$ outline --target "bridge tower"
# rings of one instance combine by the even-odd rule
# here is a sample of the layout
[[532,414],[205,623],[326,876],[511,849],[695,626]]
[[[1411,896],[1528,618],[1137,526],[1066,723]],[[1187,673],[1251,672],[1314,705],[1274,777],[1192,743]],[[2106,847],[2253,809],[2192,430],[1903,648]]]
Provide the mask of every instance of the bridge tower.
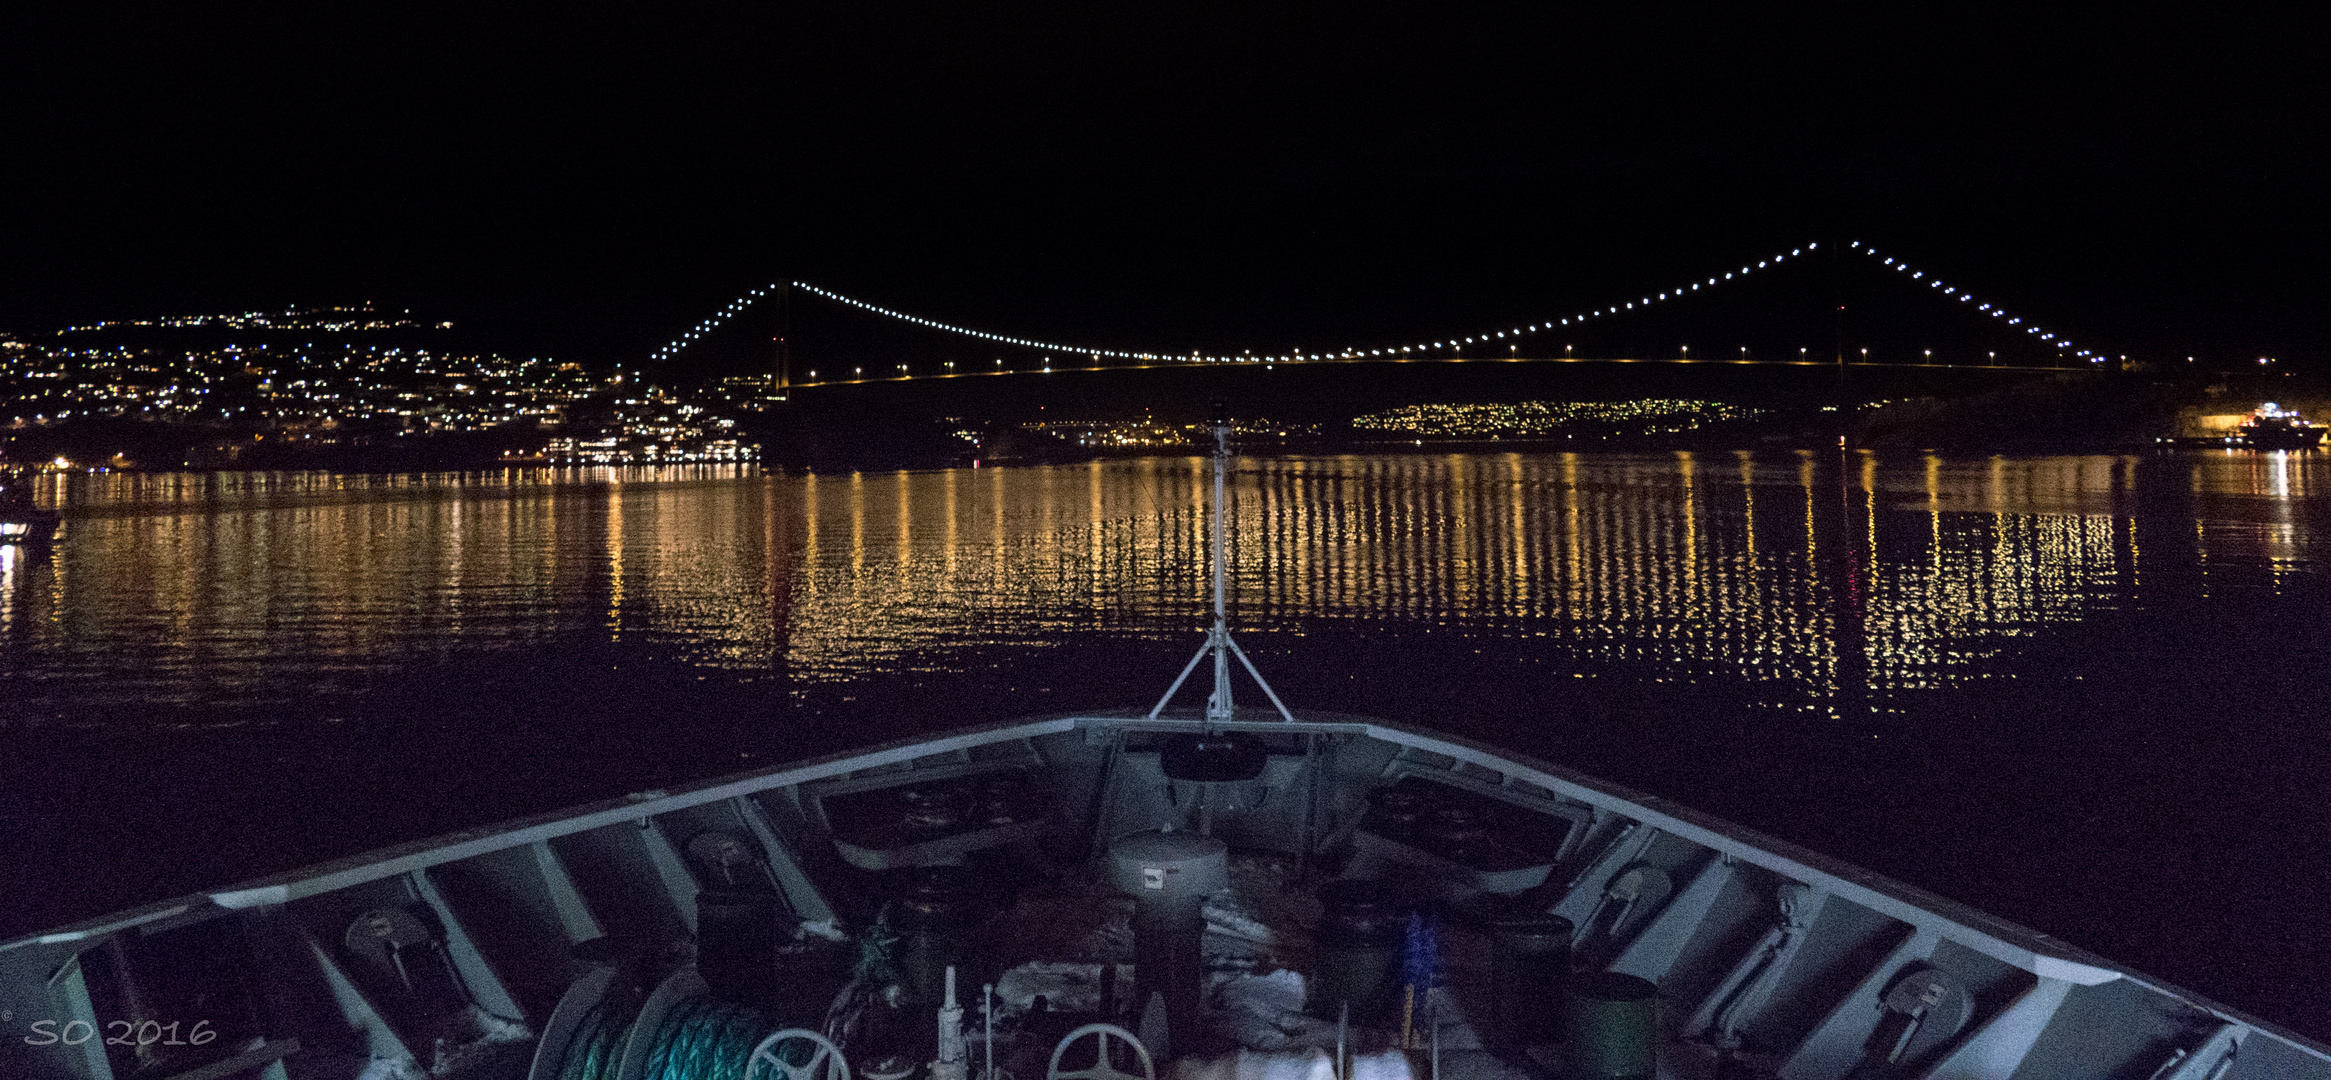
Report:
[[774,379],[775,397],[779,400],[790,400],[790,317],[792,285],[789,279],[781,286],[777,302],[777,332],[773,339],[775,372]]

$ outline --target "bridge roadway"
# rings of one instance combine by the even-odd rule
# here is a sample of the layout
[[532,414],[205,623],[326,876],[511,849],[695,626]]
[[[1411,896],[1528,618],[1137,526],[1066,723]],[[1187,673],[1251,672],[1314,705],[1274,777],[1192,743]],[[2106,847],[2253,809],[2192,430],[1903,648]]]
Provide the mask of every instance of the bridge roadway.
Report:
[[1900,363],[1841,363],[1835,360],[1730,358],[1720,359],[1685,358],[1496,357],[1458,357],[1408,358],[1356,357],[1239,362],[1181,361],[1069,365],[1014,366],[1002,365],[994,369],[966,370],[923,371],[910,370],[907,365],[898,365],[899,374],[866,376],[858,373],[849,378],[818,378],[816,369],[808,369],[806,379],[785,381],[792,389],[945,379],[1080,372],[1084,373],[1182,368],[1205,369],[1340,364],[1648,364],[1702,366],[1780,366],[1809,368],[2031,372],[2088,370],[2092,368],[2063,365],[1963,364],[1924,362]]

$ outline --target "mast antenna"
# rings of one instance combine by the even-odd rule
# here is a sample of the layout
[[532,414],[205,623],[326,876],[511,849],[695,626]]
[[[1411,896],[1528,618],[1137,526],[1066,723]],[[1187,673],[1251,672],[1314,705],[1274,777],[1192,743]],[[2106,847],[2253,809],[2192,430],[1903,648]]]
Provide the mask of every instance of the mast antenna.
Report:
[[1293,716],[1230,634],[1227,623],[1227,507],[1226,480],[1230,457],[1231,424],[1225,405],[1218,401],[1213,404],[1212,426],[1215,438],[1211,527],[1213,621],[1205,641],[1147,716],[1156,719],[1203,659],[1211,657],[1215,684],[1205,709],[1208,727],[1236,719],[1229,664],[1233,656],[1253,679],[1283,719],[1292,722]]

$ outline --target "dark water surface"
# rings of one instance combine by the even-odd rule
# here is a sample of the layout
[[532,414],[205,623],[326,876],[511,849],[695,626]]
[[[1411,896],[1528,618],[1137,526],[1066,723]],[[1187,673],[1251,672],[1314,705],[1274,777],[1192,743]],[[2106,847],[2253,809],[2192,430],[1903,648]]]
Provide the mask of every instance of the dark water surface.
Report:
[[[1975,459],[1776,453],[1242,459],[1236,480],[1234,622],[1289,704],[1379,715],[1477,737],[1686,802],[1985,908],[2313,1035],[2331,1035],[2330,580],[2317,556],[2331,519],[2331,457],[2313,453]],[[1206,603],[1204,461],[1158,459],[1067,467],[807,477],[707,469],[385,478],[311,474],[115,475],[50,480],[69,524],[52,557],[0,556],[0,935],[454,828],[972,721],[1153,701],[1197,643]]]

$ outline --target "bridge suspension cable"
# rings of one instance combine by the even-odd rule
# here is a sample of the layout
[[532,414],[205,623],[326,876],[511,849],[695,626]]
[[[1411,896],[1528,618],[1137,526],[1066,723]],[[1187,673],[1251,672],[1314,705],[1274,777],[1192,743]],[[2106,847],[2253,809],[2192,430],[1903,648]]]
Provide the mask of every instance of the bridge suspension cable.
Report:
[[731,318],[747,309],[780,286],[774,285],[754,289],[725,305],[712,315],[652,354],[649,360],[657,361],[669,358]]
[[[2006,326],[2024,326],[2024,332],[2094,362],[2102,362],[2106,357],[2086,349],[2076,349],[2072,342],[2035,324],[2026,325],[2023,318],[2009,315],[2003,307],[1984,301],[1975,310],[1992,318],[2004,319]],[[1926,280],[1928,276],[1924,271],[1912,269],[1907,262],[1879,254],[1874,247],[1855,241],[1849,245],[1849,250],[1855,250],[1898,272],[1908,274],[1912,281]],[[1938,278],[1927,282],[1928,286],[1942,291],[1944,295],[1962,302],[1974,302],[1974,296],[1963,289],[1947,285]]]
[[[1211,355],[1200,351],[1180,352],[1113,349],[1074,345],[1006,335],[959,326],[884,307],[803,282],[792,282],[791,286],[829,300],[920,327],[1024,348],[1119,359],[1213,363],[1285,362],[1411,355],[1429,350],[1494,341],[1571,326],[1678,299],[1706,287],[1713,287],[1774,267],[1819,247],[1810,244],[1731,271],[1627,302],[1505,330],[1484,330],[1470,335],[1450,335],[1429,343],[1331,351],[1257,355],[1246,353]],[[651,361],[662,361],[671,357],[782,286],[775,284],[747,292],[649,356]]]
[[1676,299],[1705,286],[1713,286],[1772,267],[1818,246],[1807,245],[1725,274],[1617,305],[1508,330],[1485,331],[1424,344],[1319,352],[1296,351],[1284,354],[1255,356],[1251,352],[1225,355],[1208,355],[1196,351],[1186,354],[1116,350],[1074,346],[1010,337],[964,328],[898,312],[800,282],[794,284],[824,298],[928,328],[1019,346],[1100,357],[1142,360],[1176,360],[1204,363],[1293,362],[1405,355],[1459,345],[1481,343],[1569,326]]
[[[1503,330],[1484,330],[1468,335],[1449,335],[1433,342],[1360,349],[1256,355],[1250,352],[1216,355],[1195,351],[1185,353],[1098,348],[1019,337],[964,327],[891,309],[803,282],[790,282],[792,287],[838,303],[915,326],[1023,348],[1103,358],[1188,363],[1243,363],[1294,362],[1410,356],[1434,350],[1496,341],[1578,325],[1669,302],[1772,268],[1816,250],[1819,244],[1811,243],[1734,270],[1625,302]],[[774,283],[741,295],[649,356],[650,362],[667,360],[782,287],[784,283]],[[2104,356],[2073,346],[2072,342],[1987,302],[1975,309],[2064,350],[2100,363]],[[1880,255],[1874,247],[1854,240],[1848,247],[1920,282],[1929,276],[1896,258]],[[1934,279],[1927,284],[1962,302],[1974,302],[1972,294]]]

